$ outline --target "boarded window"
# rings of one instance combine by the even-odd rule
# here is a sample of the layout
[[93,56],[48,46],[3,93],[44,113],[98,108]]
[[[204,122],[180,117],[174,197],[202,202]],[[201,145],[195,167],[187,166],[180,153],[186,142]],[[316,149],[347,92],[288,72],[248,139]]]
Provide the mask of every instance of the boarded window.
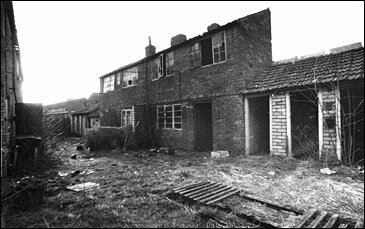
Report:
[[200,50],[199,43],[194,43],[194,44],[190,46],[189,58],[190,62],[190,68],[194,68],[200,66]]
[[165,74],[165,69],[164,56],[162,53],[159,57],[158,62],[158,77],[163,77]]
[[134,67],[123,71],[123,88],[133,86],[137,84],[138,82],[138,67]]

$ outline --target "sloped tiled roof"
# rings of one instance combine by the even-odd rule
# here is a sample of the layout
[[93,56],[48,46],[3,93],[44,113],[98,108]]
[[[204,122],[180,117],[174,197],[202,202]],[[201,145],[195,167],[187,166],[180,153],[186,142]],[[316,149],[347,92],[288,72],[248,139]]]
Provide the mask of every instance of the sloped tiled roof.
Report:
[[72,114],[85,114],[90,113],[98,109],[100,106],[101,101],[100,100],[100,93],[93,93],[86,101],[86,105],[85,107],[81,107]]
[[295,62],[276,64],[271,65],[258,74],[257,78],[249,84],[244,93],[254,93],[274,90],[295,87],[311,85],[315,83],[323,83],[340,80],[351,80],[360,78],[364,78],[364,47],[356,49],[350,50],[334,54],[329,54],[295,61]]

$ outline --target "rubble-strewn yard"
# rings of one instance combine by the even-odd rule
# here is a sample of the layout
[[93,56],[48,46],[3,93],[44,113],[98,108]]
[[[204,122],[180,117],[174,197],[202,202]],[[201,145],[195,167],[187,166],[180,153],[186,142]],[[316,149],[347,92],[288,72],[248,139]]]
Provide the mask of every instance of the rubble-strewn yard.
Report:
[[[76,146],[82,139],[72,138],[59,142],[54,152],[61,157],[64,163],[58,170],[51,173],[48,183],[49,187],[54,189],[53,195],[44,198],[44,203],[38,211],[27,211],[7,212],[4,224],[8,227],[214,227],[204,216],[209,215],[220,219],[232,227],[255,227],[256,225],[237,218],[234,214],[223,214],[212,209],[197,205],[185,205],[165,196],[170,190],[179,186],[205,180],[209,180],[234,186],[248,191],[261,198],[300,209],[307,210],[315,208],[332,213],[336,212],[345,217],[358,218],[364,215],[364,176],[356,169],[351,169],[343,166],[331,168],[339,173],[332,175],[326,175],[318,172],[322,168],[320,162],[274,157],[252,156],[247,157],[239,156],[232,156],[226,159],[216,160],[210,160],[210,153],[187,152],[178,150],[175,155],[158,154],[154,155],[141,154],[142,151],[124,153],[120,150],[106,151],[91,153],[87,150],[77,151]],[[256,215],[281,227],[291,227],[299,218],[292,214],[275,211],[260,204],[241,199],[237,197],[232,197],[223,201],[223,205],[231,206],[235,211]],[[95,181],[99,186],[88,191],[76,192],[64,189],[67,185]],[[80,174],[69,175],[63,176],[78,169]],[[76,160],[70,157],[76,153]],[[57,192],[57,186],[62,188]]]

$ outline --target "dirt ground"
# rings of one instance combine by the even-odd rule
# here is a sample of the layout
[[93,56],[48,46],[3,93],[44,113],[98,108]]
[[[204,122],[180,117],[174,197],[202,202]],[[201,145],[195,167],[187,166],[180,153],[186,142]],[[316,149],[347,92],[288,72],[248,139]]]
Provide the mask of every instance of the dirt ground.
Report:
[[[44,203],[38,211],[25,211],[13,212],[5,217],[6,227],[216,227],[206,216],[213,216],[226,223],[227,227],[258,227],[260,226],[238,218],[233,214],[224,214],[214,209],[195,204],[184,204],[166,196],[173,188],[200,181],[208,180],[222,183],[236,187],[252,193],[258,197],[306,211],[314,208],[332,213],[338,213],[342,216],[356,219],[364,215],[364,175],[356,169],[343,166],[332,167],[338,174],[326,175],[319,172],[322,167],[321,162],[265,156],[231,156],[226,159],[212,160],[209,152],[189,152],[177,150],[175,155],[140,155],[144,151],[124,153],[120,150],[104,151],[91,153],[87,150],[77,151],[76,147],[82,140],[78,138],[69,138],[57,143],[54,152],[62,158],[63,164],[56,170],[49,173],[48,188],[53,193],[44,198]],[[234,196],[223,201],[222,205],[231,206],[235,211],[254,215],[279,227],[291,227],[300,218],[293,214],[273,210],[263,205]],[[100,185],[88,191],[75,192],[65,189],[66,186],[86,182],[94,182]],[[69,174],[77,170],[81,173],[73,177]],[[70,157],[76,153],[76,160]]]

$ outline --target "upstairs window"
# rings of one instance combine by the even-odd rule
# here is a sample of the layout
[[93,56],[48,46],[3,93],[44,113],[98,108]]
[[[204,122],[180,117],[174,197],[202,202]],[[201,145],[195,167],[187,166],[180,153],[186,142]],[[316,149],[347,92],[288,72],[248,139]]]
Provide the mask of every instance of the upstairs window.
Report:
[[117,72],[116,83],[117,85],[121,84],[121,80],[122,74],[120,71],[118,74]]
[[213,56],[213,61],[214,63],[218,63],[226,60],[226,56],[225,39],[225,33],[223,32],[219,32],[221,33],[215,34],[212,38]]
[[133,126],[133,114],[132,109],[123,109],[121,112],[121,126],[123,127],[131,125]]
[[219,33],[218,33],[209,38],[203,39],[201,42],[202,62],[202,66],[210,65],[210,64],[222,62],[226,60],[226,48],[225,35],[224,31]]
[[103,81],[103,91],[104,93],[109,91],[113,91],[114,89],[114,75],[110,75],[112,76],[105,77]]
[[156,59],[152,61],[151,64],[151,77],[152,81],[155,80],[157,80],[159,77],[158,73],[159,59]]
[[200,50],[199,43],[194,43],[194,44],[190,46],[189,58],[190,64],[190,68],[194,68],[200,66]]
[[172,75],[173,74],[174,64],[174,57],[173,52],[171,52],[167,54],[166,53],[165,58],[166,72],[166,76]]
[[124,88],[136,85],[138,82],[138,66],[131,68],[124,71],[123,72],[123,88]]
[[158,62],[158,77],[163,77],[165,74],[165,67],[164,60],[164,56],[162,53],[159,57]]
[[172,129],[182,129],[182,111],[181,104],[177,104],[173,105],[169,105],[159,106],[157,108],[158,126],[159,128]]

